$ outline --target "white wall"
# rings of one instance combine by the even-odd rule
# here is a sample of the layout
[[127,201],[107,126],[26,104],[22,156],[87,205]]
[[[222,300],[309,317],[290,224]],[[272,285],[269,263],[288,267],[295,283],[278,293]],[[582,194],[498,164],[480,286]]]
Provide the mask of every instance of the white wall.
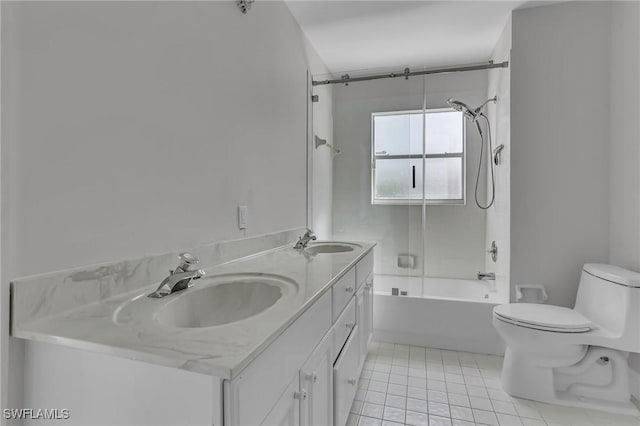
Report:
[[[611,19],[611,76],[610,80],[611,96],[610,207],[610,263],[640,272],[640,89],[640,2],[617,2],[612,4]],[[640,356],[636,354],[629,359],[633,369],[640,373]]]
[[[497,262],[493,261],[489,253],[485,253],[485,270],[494,272],[496,276],[496,287],[506,303],[510,295],[509,286],[510,246],[510,170],[511,130],[510,125],[511,103],[511,95],[510,68],[499,68],[488,71],[488,85],[487,98],[497,97],[499,102],[487,104],[487,115],[491,125],[494,149],[500,145],[504,145],[501,155],[501,163],[494,167],[496,197],[493,206],[486,210],[486,237],[485,248],[490,248],[493,241],[497,241],[498,253]],[[509,17],[491,57],[493,61],[497,63],[510,60],[511,51],[512,25],[511,17]],[[489,190],[486,198],[490,197]]]
[[[335,240],[365,240],[378,242],[375,253],[375,273],[420,275],[423,267],[420,254],[422,250],[422,208],[418,206],[397,206],[371,205],[371,112],[414,110],[422,108],[424,88],[422,78],[378,80],[334,87],[334,132],[336,144],[343,153],[334,159],[334,212],[333,219]],[[440,277],[475,278],[478,271],[484,270],[485,212],[476,207],[473,194],[479,154],[480,140],[474,126],[467,126],[467,202],[465,206],[428,206],[426,214],[425,271],[427,276]],[[426,77],[426,94],[427,108],[443,108],[450,97],[464,101],[471,105],[478,105],[486,99],[487,83],[487,72],[474,72],[432,76]],[[412,270],[397,268],[396,257],[400,254],[416,254],[417,266]],[[482,173],[480,200],[485,198],[485,181]]]
[[610,4],[606,2],[569,2],[560,4],[513,11],[511,74],[511,284],[542,284],[546,286],[552,304],[573,306],[581,268],[585,262],[609,262],[609,116]]
[[[8,282],[12,277],[94,263],[159,253],[208,242],[302,226],[306,223],[307,62],[302,32],[282,2],[257,2],[246,16],[241,14],[234,2],[42,2],[2,3],[2,238],[2,298],[6,300]],[[12,340],[9,370],[15,375],[8,389],[11,406],[20,406],[22,345]],[[237,204],[249,205],[249,225],[246,231],[237,230]]]

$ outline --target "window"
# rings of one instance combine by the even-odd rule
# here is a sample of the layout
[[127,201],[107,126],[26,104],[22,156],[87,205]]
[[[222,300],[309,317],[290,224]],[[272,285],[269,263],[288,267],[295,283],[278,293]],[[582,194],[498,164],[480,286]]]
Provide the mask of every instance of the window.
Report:
[[[422,111],[372,113],[372,204],[465,204],[465,131],[463,113],[450,109],[435,109]],[[423,145],[423,130],[425,135]]]

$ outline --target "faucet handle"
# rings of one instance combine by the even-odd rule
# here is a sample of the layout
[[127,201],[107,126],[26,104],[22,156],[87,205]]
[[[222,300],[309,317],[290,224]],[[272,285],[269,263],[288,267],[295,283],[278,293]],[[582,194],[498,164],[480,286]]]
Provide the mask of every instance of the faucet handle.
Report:
[[190,266],[198,264],[200,260],[199,259],[198,257],[189,253],[181,253],[178,257],[180,261],[180,266],[179,264],[178,269],[180,269],[184,271],[188,271]]

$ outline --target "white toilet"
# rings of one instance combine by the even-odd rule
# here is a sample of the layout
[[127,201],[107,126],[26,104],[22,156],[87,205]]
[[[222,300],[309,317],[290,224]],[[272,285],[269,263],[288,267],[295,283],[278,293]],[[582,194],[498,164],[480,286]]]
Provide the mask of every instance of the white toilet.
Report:
[[597,264],[585,264],[581,275],[575,308],[571,309],[552,305],[517,303],[496,306],[493,311],[493,325],[506,344],[506,349],[502,373],[502,384],[505,391],[514,396],[540,401],[570,406],[586,407],[626,414],[638,415],[638,410],[630,401],[629,372],[628,362],[629,352],[640,352],[640,274],[611,265]]

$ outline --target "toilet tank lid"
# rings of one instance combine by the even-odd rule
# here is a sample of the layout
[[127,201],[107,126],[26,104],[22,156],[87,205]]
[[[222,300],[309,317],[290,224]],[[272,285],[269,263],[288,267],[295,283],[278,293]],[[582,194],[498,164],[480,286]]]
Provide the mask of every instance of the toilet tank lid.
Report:
[[592,275],[602,279],[626,286],[640,288],[640,273],[628,270],[614,265],[602,264],[585,264],[583,268],[584,271]]

